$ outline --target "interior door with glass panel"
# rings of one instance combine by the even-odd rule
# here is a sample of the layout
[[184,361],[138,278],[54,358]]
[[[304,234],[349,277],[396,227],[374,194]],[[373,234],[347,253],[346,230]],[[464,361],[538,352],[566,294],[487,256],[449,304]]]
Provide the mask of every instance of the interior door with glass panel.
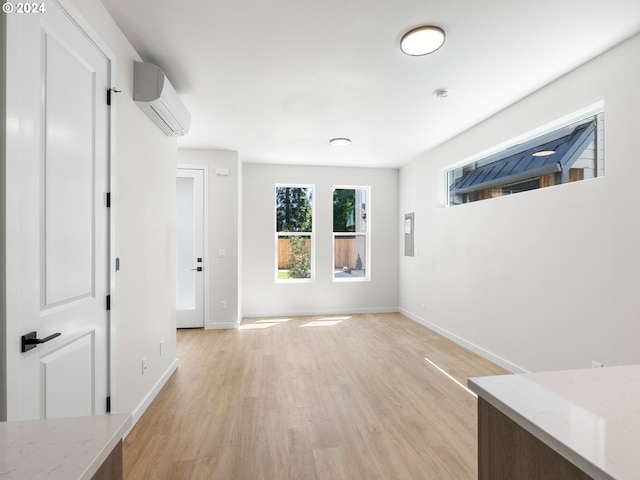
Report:
[[204,234],[204,171],[199,169],[189,169],[181,168],[177,170],[176,187],[176,195],[177,229],[176,242],[177,246],[176,283],[176,310],[177,328],[204,328],[204,322]]

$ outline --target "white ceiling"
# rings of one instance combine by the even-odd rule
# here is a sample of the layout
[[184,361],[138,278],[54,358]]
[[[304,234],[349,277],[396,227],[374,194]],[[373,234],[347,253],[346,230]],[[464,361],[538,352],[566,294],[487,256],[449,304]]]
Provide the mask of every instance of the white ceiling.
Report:
[[[398,167],[488,117],[632,35],[640,30],[640,0],[166,0],[101,0],[144,61],[155,63],[164,70],[192,115],[192,130],[178,141],[179,148],[208,148],[238,151],[243,162],[293,164]],[[398,47],[401,34],[420,24],[437,24],[447,32],[446,44],[432,55],[419,58],[403,55]],[[350,137],[354,143],[348,147],[329,147],[328,140],[334,137]],[[439,100],[432,92],[448,87],[451,96]]]

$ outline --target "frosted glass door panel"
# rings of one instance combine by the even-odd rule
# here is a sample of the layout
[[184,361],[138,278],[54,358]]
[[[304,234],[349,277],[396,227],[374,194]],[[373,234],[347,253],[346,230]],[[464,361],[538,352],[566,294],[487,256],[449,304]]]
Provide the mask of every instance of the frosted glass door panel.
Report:
[[194,309],[196,297],[195,292],[195,277],[193,269],[195,265],[195,243],[194,234],[195,230],[194,183],[194,178],[176,178],[177,217],[177,310],[184,310]]

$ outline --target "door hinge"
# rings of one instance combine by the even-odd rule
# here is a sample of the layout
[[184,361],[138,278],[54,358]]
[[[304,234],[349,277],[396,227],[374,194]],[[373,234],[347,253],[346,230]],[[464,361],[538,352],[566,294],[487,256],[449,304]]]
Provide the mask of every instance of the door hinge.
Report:
[[109,208],[111,207],[111,192],[106,192],[106,207]]
[[109,395],[106,399],[106,413],[110,413],[111,411],[111,398]]
[[111,106],[112,91],[114,93],[119,93],[122,91],[115,89],[117,88],[111,88],[107,89],[107,99],[106,97],[107,105],[110,106]]
[[111,304],[110,295],[107,295],[106,300],[106,310],[109,311],[111,310]]

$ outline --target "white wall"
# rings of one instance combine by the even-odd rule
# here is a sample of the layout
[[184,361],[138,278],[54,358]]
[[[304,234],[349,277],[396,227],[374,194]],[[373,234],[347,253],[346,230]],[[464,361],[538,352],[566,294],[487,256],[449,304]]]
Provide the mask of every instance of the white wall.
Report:
[[[639,127],[640,35],[635,37],[400,169],[400,213],[416,212],[416,257],[400,257],[400,310],[474,347],[516,371],[590,367],[592,359],[608,365],[640,363],[638,312],[640,308],[640,256],[636,253],[640,240],[637,190],[640,168],[637,140]],[[437,206],[438,170],[604,99],[605,108],[605,177],[448,208]]]
[[[398,301],[397,287],[398,277],[398,171],[394,169],[375,169],[244,164],[243,185],[243,293],[242,312],[244,316],[256,316],[397,311]],[[315,255],[316,277],[313,283],[275,283],[275,187],[277,183],[315,185]],[[334,185],[371,186],[370,207],[371,253],[370,258],[371,282],[333,282],[332,191]]]
[[[112,108],[114,141],[112,153],[112,196],[113,256],[121,259],[121,271],[115,272],[112,261],[112,334],[114,359],[113,370],[112,412],[132,412],[136,421],[170,373],[176,368],[175,305],[175,170],[177,151],[176,140],[165,136],[132,100],[134,61],[141,60],[98,0],[73,0],[73,5],[84,18],[77,17],[80,25],[94,30],[116,56],[114,86],[123,92],[114,95],[114,104]],[[148,357],[149,370],[142,375],[142,357]],[[159,342],[164,342],[161,356]]]
[[6,190],[4,186],[6,177],[6,72],[6,15],[1,15],[0,20],[0,86],[0,133],[0,176],[0,273],[0,396],[0,420],[5,420],[7,416],[5,401],[6,397],[6,337],[7,333],[6,322],[6,274],[6,233],[5,229],[6,221]]
[[[237,152],[229,151],[178,149],[178,165],[196,166],[201,165],[208,167],[209,178],[207,179],[209,188],[209,268],[207,273],[209,281],[209,315],[205,322],[205,328],[232,328],[240,324],[239,269],[240,247],[240,233],[239,229],[241,180],[242,171]],[[228,169],[229,174],[225,176],[216,174],[216,169]],[[221,257],[217,255],[219,249],[226,249],[227,257]],[[227,309],[220,309],[221,301],[226,301]]]

